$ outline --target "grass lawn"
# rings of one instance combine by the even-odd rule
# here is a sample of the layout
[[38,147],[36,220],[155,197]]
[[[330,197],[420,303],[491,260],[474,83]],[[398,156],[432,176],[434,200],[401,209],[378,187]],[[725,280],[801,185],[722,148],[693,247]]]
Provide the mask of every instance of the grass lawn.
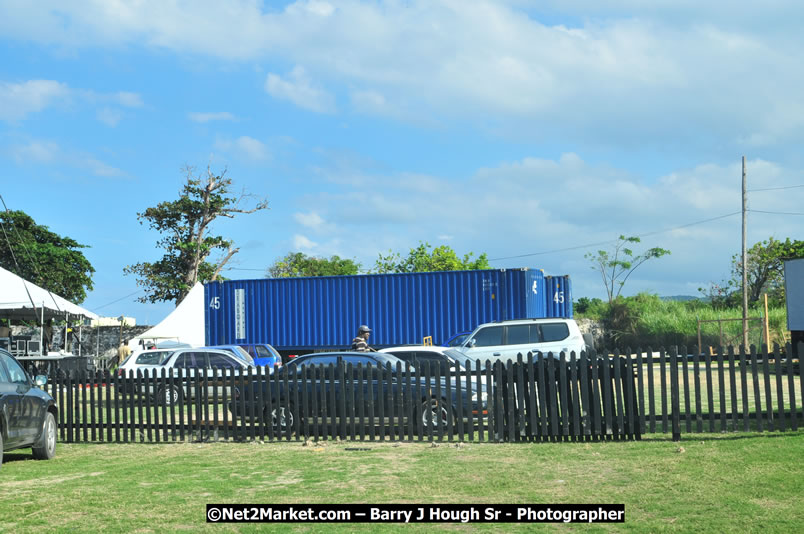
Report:
[[[662,436],[648,436],[641,442],[513,444],[457,444],[323,442],[318,444],[278,443],[58,444],[56,459],[46,462],[30,460],[30,450],[7,453],[0,474],[0,532],[227,532],[276,531],[307,532],[428,532],[434,530],[449,532],[558,530],[563,531],[606,531],[797,532],[804,521],[804,463],[804,431],[779,434],[685,434],[677,444]],[[626,503],[626,523],[605,525],[429,524],[414,525],[344,524],[206,524],[205,503]],[[347,451],[352,446],[370,450]]]

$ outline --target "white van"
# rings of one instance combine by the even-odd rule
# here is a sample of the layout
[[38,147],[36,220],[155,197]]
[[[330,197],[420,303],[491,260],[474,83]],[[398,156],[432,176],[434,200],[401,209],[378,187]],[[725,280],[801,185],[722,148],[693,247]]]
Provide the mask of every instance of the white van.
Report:
[[588,348],[577,324],[573,319],[557,318],[546,318],[544,319],[533,319],[513,320],[482,324],[477,327],[457,349],[473,360],[508,361],[517,361],[517,355],[522,354],[523,360],[527,358],[527,352],[541,352],[546,355],[551,352],[557,359],[563,351],[569,360],[572,351],[578,357]]

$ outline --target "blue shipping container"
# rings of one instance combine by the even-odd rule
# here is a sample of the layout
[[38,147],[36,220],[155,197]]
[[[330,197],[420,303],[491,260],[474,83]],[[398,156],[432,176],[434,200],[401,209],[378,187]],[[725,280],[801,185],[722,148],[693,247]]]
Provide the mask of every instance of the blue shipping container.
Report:
[[573,304],[571,291],[571,287],[568,274],[563,276],[545,276],[545,290],[547,317],[564,317],[569,318],[573,317]]
[[[553,316],[547,305],[552,297],[548,292],[542,270],[531,269],[496,269],[488,270],[244,280],[213,282],[205,284],[205,310],[206,342],[212,345],[230,343],[269,343],[282,351],[298,351],[348,348],[360,325],[365,324],[372,328],[371,345],[376,347],[422,343],[424,336],[431,336],[437,345],[455,333],[471,330],[478,324],[499,320]],[[560,280],[566,296],[569,291],[569,277],[553,277]],[[571,312],[571,299],[568,307],[560,308],[562,317]]]

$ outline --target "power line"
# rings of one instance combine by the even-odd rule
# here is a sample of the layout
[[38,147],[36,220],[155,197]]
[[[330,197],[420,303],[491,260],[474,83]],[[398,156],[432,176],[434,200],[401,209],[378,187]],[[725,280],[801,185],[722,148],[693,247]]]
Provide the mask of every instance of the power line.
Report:
[[748,209],[747,211],[751,212],[767,214],[789,215],[804,215],[804,213],[788,212],[780,212],[768,211],[758,210]]
[[138,289],[138,290],[130,294],[113,301],[103,305],[94,308],[98,310],[116,303],[126,299],[143,291],[143,289]]
[[[512,256],[489,259],[488,261],[498,261],[532,256],[549,254],[574,250],[603,245],[619,241],[616,239],[595,243],[539,252]],[[730,217],[742,213],[739,211],[727,214],[674,227],[646,233],[638,234],[637,237],[643,237],[671,231]]]
[[730,217],[742,213],[739,211],[724,215],[690,223],[683,225],[671,228],[640,234],[638,234],[638,237],[643,237],[671,231],[688,227]]
[[769,191],[780,190],[798,188],[804,187],[804,184],[800,185],[789,186],[781,187],[769,188],[757,189],[749,190],[746,192],[756,192]]

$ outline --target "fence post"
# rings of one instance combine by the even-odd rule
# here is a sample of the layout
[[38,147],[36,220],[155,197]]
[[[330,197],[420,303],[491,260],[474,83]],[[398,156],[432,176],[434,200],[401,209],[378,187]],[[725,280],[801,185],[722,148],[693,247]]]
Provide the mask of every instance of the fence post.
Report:
[[774,370],[776,377],[777,403],[778,413],[778,430],[784,431],[786,426],[785,419],[785,406],[783,390],[780,348],[778,344],[774,343],[773,351],[774,355]]
[[766,344],[762,344],[763,360],[763,367],[766,410],[768,430],[773,432],[774,428],[774,414],[772,402],[772,395],[770,379],[769,358],[768,346]]
[[673,441],[680,441],[680,416],[679,412],[680,408],[678,370],[678,349],[674,345],[671,350],[670,366],[671,390],[672,428],[672,437]]

